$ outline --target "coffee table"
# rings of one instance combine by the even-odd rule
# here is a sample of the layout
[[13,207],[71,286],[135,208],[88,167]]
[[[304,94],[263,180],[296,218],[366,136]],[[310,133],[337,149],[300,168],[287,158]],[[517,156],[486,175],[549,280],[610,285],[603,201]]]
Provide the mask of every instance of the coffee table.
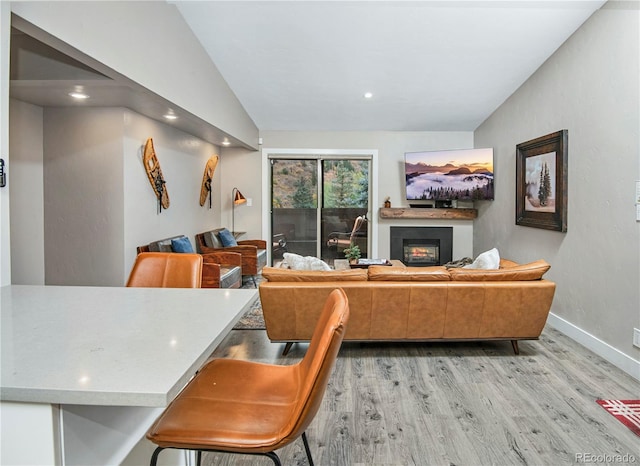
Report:
[[[334,259],[334,270],[347,270],[352,268],[348,260],[346,259]],[[391,266],[398,267],[406,267],[404,263],[399,260],[392,259],[388,261],[391,263]],[[357,268],[362,268],[361,266]]]

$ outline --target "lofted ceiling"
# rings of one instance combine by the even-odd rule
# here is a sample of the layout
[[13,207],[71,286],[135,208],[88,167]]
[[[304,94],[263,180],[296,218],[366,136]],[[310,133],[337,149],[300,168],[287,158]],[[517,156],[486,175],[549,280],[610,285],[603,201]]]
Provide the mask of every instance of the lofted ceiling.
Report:
[[[260,130],[309,130],[313,131],[370,130],[419,131],[430,130],[474,130],[544,63],[554,52],[604,1],[499,0],[435,1],[179,1],[175,4]],[[374,95],[369,99],[362,97],[367,91]]]
[[[230,135],[136,83],[77,51],[66,46],[64,52],[49,44],[47,40],[57,44],[55,40],[38,30],[39,35],[46,37],[42,41],[14,26],[11,31],[10,84],[10,97],[42,107],[124,107],[151,118],[171,125],[181,130],[217,145],[252,148]],[[70,92],[82,93],[90,97],[85,100],[71,98]],[[30,29],[22,20],[14,17],[13,22],[26,29]],[[166,114],[172,114],[178,118],[174,120],[166,119]]]
[[[343,131],[434,131],[441,130],[472,131],[498,107],[605,1],[563,0],[317,1],[264,1],[174,0],[173,2],[260,130]],[[15,28],[11,38],[11,97],[42,106],[87,105],[68,98],[69,88],[78,87],[91,95],[91,106],[123,106],[160,121],[169,108],[181,117],[173,125],[215,144],[228,140],[233,147],[245,144],[111,70],[101,68],[88,57],[73,58]],[[370,99],[363,97],[367,91],[373,93]]]

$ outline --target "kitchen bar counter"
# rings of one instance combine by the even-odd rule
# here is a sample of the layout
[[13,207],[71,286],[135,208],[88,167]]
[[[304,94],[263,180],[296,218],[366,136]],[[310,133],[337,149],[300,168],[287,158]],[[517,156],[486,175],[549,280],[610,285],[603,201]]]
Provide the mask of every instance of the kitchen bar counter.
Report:
[[[163,408],[173,399],[257,298],[257,290],[186,289],[96,287],[30,286],[11,285],[0,288],[1,370],[0,398],[3,404],[3,414],[11,413],[16,407],[54,406],[54,418],[59,407],[62,430],[77,428],[69,413],[102,417],[106,410],[114,413],[128,406],[136,409]],[[73,464],[73,441],[62,438],[65,464]],[[8,427],[4,418],[2,425],[3,446]],[[84,435],[84,427],[79,427],[77,434]],[[142,426],[135,431],[143,432],[146,426]]]

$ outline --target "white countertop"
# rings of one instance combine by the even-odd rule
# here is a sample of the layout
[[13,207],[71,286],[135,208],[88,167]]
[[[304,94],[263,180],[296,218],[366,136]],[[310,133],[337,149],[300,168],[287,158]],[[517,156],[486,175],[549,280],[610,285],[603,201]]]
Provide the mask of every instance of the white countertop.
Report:
[[163,407],[175,396],[257,298],[257,290],[35,286],[10,285],[0,288],[1,362],[0,400],[60,404]]

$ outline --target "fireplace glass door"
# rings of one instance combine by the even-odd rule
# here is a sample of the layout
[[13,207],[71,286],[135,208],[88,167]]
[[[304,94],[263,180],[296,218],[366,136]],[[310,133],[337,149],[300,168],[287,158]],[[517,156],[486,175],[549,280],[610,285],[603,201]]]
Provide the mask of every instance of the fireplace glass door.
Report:
[[426,266],[439,265],[440,261],[439,254],[440,249],[439,244],[421,244],[411,240],[409,241],[405,241],[403,247],[403,254],[404,256],[403,261],[406,265],[413,266]]
[[453,241],[453,227],[396,227],[392,226],[390,229],[390,259],[401,260],[406,266],[418,266],[422,267],[439,265],[443,265],[448,262],[452,261]]

